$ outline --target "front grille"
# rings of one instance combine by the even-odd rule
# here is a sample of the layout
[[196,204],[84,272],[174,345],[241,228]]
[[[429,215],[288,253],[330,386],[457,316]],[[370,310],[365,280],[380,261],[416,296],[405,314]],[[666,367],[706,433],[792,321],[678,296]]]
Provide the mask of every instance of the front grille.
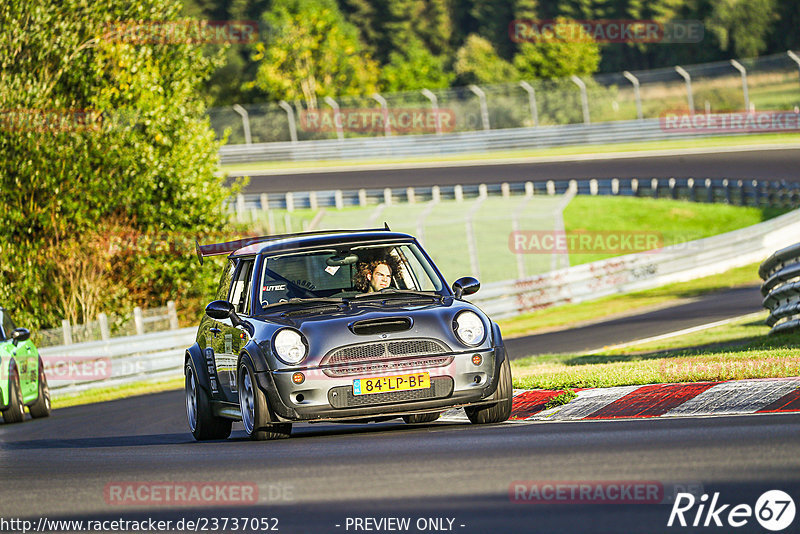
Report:
[[334,377],[339,377],[361,375],[372,373],[403,372],[410,369],[416,369],[438,367],[449,365],[453,360],[453,356],[441,356],[437,357],[397,360],[370,363],[354,364],[350,364],[345,366],[325,368],[322,370],[327,376]]
[[335,408],[345,408],[373,406],[423,400],[444,398],[451,395],[454,387],[454,383],[452,377],[431,377],[431,387],[424,389],[402,391],[396,392],[359,395],[353,395],[353,386],[342,386],[331,389],[328,394],[329,403]]
[[408,340],[385,342],[375,342],[349,346],[336,349],[322,359],[321,365],[331,365],[380,360],[402,357],[443,354],[448,352],[448,348],[436,340],[428,339],[412,339]]

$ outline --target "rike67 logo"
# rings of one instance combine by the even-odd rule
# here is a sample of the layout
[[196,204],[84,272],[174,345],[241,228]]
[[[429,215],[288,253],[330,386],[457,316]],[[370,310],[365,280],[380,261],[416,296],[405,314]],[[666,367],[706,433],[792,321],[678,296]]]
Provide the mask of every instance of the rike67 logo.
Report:
[[722,527],[726,525],[730,527],[737,528],[747,525],[754,517],[761,527],[770,531],[782,531],[791,525],[795,517],[796,509],[794,501],[791,496],[781,490],[771,490],[762,494],[757,500],[753,508],[748,504],[734,504],[720,502],[720,492],[715,492],[709,501],[709,494],[703,494],[698,500],[691,493],[678,493],[669,516],[667,526],[696,527]]

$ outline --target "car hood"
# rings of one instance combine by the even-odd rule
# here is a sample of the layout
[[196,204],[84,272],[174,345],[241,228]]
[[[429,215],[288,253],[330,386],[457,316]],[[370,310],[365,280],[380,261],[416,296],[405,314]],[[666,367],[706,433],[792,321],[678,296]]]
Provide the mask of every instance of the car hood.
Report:
[[[365,343],[424,338],[435,339],[444,344],[452,352],[469,351],[491,346],[491,323],[487,316],[473,304],[451,298],[446,298],[441,301],[433,303],[423,301],[419,303],[394,305],[389,300],[386,305],[351,302],[350,306],[335,312],[315,313],[312,308],[307,314],[286,316],[274,315],[261,317],[253,321],[256,339],[260,342],[270,342],[275,333],[283,327],[295,328],[304,334],[309,346],[309,356],[299,367],[317,366],[327,354],[333,350],[345,346]],[[477,347],[467,347],[456,337],[452,327],[455,316],[463,310],[475,311],[483,321],[486,332],[485,340]],[[410,328],[399,331],[383,331],[379,325],[376,333],[358,334],[353,331],[353,326],[364,321],[387,322],[392,319],[408,320]],[[277,362],[277,367],[284,367],[281,363]]]

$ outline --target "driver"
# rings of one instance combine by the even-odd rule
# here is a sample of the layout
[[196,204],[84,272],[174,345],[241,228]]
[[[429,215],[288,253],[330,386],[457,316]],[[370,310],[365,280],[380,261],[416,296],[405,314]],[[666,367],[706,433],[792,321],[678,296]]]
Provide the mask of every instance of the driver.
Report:
[[360,264],[356,277],[355,286],[358,290],[368,293],[376,292],[389,287],[392,281],[392,275],[393,271],[388,260],[376,260],[366,263]]

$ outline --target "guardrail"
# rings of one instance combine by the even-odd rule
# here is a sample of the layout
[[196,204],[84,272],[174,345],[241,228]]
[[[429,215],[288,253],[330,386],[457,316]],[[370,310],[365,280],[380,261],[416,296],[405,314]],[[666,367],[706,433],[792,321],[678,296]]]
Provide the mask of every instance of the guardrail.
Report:
[[772,251],[795,242],[800,232],[800,209],[779,217],[745,228],[699,240],[674,245],[656,250],[617,257],[567,268],[528,278],[487,284],[471,300],[494,318],[505,318],[563,303],[575,303],[614,294],[647,289],[670,283],[721,273],[729,269],[760,261]]
[[643,119],[589,124],[575,124],[454,133],[438,135],[434,134],[367,138],[351,138],[340,140],[313,140],[293,142],[278,142],[222,146],[219,151],[221,163],[226,164],[271,161],[296,161],[391,158],[471,153],[499,150],[528,149],[570,145],[611,143],[701,137],[712,135],[740,135],[753,132],[738,131],[698,132],[664,130],[661,119]]
[[766,321],[767,325],[773,328],[770,333],[792,330],[800,326],[800,242],[777,251],[761,264],[758,275],[764,280],[760,291],[764,297],[763,306],[771,311]]
[[196,336],[196,327],[177,330],[116,338],[105,341],[96,341],[53,347],[40,348],[39,353],[43,361],[51,390],[51,395],[55,398],[82,392],[87,390],[127,384],[140,381],[153,381],[181,376],[185,350],[194,343]]

